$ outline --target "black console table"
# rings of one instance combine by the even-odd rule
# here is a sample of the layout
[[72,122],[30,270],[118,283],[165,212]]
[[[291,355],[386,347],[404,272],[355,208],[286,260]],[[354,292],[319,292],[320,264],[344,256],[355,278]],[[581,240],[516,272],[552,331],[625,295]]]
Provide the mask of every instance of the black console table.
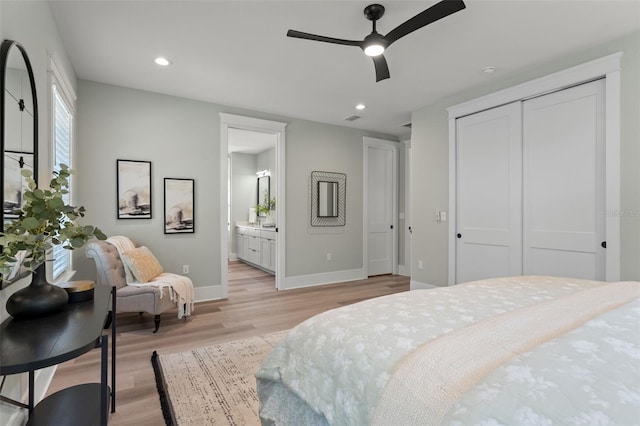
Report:
[[[29,400],[27,404],[4,397],[0,397],[4,401],[28,409],[29,413],[28,425],[107,425],[109,398],[111,398],[111,412],[115,412],[115,387],[116,323],[114,314],[111,323],[112,338],[111,353],[112,360],[110,389],[107,383],[108,355],[108,336],[103,334],[106,319],[110,309],[115,313],[115,295],[112,288],[104,285],[96,285],[93,299],[84,302],[68,304],[63,311],[46,317],[27,320],[16,320],[10,317],[0,325],[0,376],[28,372],[29,376]],[[79,356],[97,347],[101,347],[101,382],[78,385],[56,392],[34,405],[34,371],[61,363]]]

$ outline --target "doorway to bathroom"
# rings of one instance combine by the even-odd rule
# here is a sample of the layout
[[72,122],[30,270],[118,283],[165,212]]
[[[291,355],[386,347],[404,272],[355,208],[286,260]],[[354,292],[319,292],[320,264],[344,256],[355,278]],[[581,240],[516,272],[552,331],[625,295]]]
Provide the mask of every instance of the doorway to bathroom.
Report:
[[221,118],[221,181],[225,183],[221,189],[221,205],[227,205],[221,225],[222,255],[221,264],[221,280],[224,297],[229,295],[229,285],[238,280],[273,280],[273,284],[277,289],[284,273],[284,188],[284,123],[280,123],[222,113]]

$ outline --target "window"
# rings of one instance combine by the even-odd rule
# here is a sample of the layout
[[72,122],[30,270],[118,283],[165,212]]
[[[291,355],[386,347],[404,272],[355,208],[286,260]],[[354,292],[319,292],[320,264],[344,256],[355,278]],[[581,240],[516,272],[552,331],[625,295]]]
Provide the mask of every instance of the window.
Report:
[[[73,116],[60,95],[55,85],[53,87],[53,102],[54,108],[53,115],[54,119],[53,128],[53,139],[54,147],[53,151],[54,161],[54,170],[58,171],[60,168],[60,164],[65,164],[72,168],[72,159],[71,155],[73,131]],[[64,272],[70,269],[71,265],[71,254],[69,250],[63,248],[62,245],[55,245],[53,251],[53,281],[57,280]],[[63,198],[66,204],[71,204],[71,196],[73,189],[73,184],[70,179],[69,192]]]
[[[60,170],[60,165],[64,164],[74,169],[73,158],[74,126],[75,100],[75,94],[68,80],[57,63],[54,55],[50,55],[51,111],[51,124],[52,134],[51,141],[52,147],[51,151],[52,169],[56,171]],[[64,281],[70,279],[72,274],[72,265],[71,252],[59,245],[53,247],[51,256],[53,260],[49,278],[51,282]],[[72,204],[74,185],[70,177],[69,186],[69,192],[64,198],[65,203]]]

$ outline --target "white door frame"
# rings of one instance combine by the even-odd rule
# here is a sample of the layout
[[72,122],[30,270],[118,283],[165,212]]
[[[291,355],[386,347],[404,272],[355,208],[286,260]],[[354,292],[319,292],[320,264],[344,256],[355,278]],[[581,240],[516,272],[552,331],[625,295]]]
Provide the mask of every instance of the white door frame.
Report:
[[220,204],[221,208],[220,229],[221,250],[220,263],[220,278],[222,298],[228,298],[228,225],[229,221],[227,205],[228,199],[228,129],[232,128],[274,134],[276,142],[276,165],[277,195],[276,222],[277,226],[276,239],[276,262],[275,273],[277,289],[283,288],[285,277],[285,223],[285,185],[286,181],[285,154],[286,139],[285,135],[286,123],[248,117],[225,113],[220,113]]
[[413,263],[411,253],[412,244],[411,219],[411,186],[410,182],[411,170],[411,140],[409,139],[401,142],[404,146],[403,152],[404,154],[404,175],[400,184],[405,186],[405,191],[404,209],[405,217],[405,228],[398,231],[404,233],[405,237],[405,242],[404,246],[405,252],[404,265],[397,270],[400,275],[411,276],[411,266]]
[[397,186],[398,154],[398,143],[393,141],[386,140],[368,137],[363,137],[363,266],[364,276],[368,278],[368,210],[367,212],[369,187],[368,182],[368,153],[369,147],[376,147],[380,148],[391,149],[393,154],[392,163],[393,161],[392,174],[393,178],[392,187],[392,217],[393,226],[392,233],[392,274],[398,275],[398,225],[398,190]]
[[[620,277],[620,261],[621,247],[620,224],[620,204],[621,193],[620,188],[620,101],[621,97],[620,76],[622,51],[564,70],[448,108],[449,118],[449,218],[456,218],[456,119],[471,114],[501,105],[526,99],[591,81],[600,78],[605,78],[605,119],[606,133],[605,137],[606,153],[606,194],[605,207],[607,212],[613,212],[606,216],[606,237],[607,243],[605,264],[607,281],[618,281]],[[449,227],[448,285],[456,284],[456,245],[455,241],[456,221],[451,219]]]

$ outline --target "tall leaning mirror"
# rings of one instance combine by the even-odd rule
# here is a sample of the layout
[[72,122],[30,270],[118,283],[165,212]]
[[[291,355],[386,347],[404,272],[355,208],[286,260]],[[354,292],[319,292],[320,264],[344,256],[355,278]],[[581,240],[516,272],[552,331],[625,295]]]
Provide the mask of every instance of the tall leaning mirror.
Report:
[[[21,44],[12,40],[3,40],[0,49],[0,68],[1,72],[0,83],[0,103],[2,110],[0,117],[0,147],[2,151],[2,173],[0,173],[0,183],[3,189],[3,206],[0,218],[4,228],[5,223],[15,217],[14,210],[22,205],[22,197],[24,186],[24,181],[21,175],[21,170],[27,168],[32,169],[36,183],[37,181],[38,147],[38,109],[34,75],[27,52]],[[2,286],[7,286],[3,281]]]

